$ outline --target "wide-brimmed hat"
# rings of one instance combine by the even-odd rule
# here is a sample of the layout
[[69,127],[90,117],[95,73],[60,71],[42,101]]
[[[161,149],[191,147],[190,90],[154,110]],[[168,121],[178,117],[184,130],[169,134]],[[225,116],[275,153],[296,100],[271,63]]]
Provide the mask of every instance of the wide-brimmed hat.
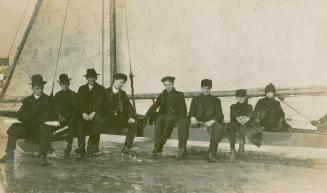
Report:
[[44,81],[42,75],[38,74],[36,74],[32,76],[31,79],[31,83],[28,84],[30,84],[34,87],[35,86],[39,86],[43,87],[45,83],[46,85],[47,81]]
[[88,77],[96,77],[101,74],[97,74],[97,73],[94,68],[90,68],[92,69],[87,69],[87,73],[83,76]]
[[113,75],[113,79],[116,80],[124,80],[125,83],[127,80],[127,75],[123,73],[117,73]]
[[71,78],[69,78],[67,74],[63,73],[64,74],[60,74],[59,79],[59,81],[57,81],[59,84],[70,83]]

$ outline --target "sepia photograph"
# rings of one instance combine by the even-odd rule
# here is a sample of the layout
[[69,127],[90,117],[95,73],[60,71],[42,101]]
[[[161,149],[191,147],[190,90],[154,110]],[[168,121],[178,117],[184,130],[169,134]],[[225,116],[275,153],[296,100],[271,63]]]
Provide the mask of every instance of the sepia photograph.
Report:
[[327,193],[327,0],[79,0],[0,0],[0,193]]

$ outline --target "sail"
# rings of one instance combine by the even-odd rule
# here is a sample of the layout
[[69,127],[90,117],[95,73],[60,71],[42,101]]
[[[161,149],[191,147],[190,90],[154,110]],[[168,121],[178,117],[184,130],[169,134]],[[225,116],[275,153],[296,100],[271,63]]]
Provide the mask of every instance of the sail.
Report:
[[[55,80],[55,91],[59,90],[59,86],[56,82],[60,73],[67,73],[72,78],[71,85],[75,91],[79,85],[86,83],[84,75],[87,68],[95,68],[97,72],[102,75],[98,78],[101,85],[103,75],[108,74],[105,80],[109,85],[109,68],[105,68],[105,72],[102,72],[101,57],[101,49],[102,41],[101,37],[102,29],[101,11],[102,7],[102,1],[88,1],[70,0],[67,12],[67,17],[65,27],[63,34],[61,52],[59,57],[57,74]],[[42,74],[48,83],[45,87],[45,92],[50,93],[55,72],[56,64],[67,4],[68,0],[60,0],[56,1],[44,0],[42,4],[38,15],[33,26],[19,60],[9,87],[5,96],[27,96],[30,92],[29,84],[31,75],[37,73]],[[105,25],[104,31],[105,33],[105,65],[109,67],[109,25]],[[109,24],[108,9],[109,4],[105,4],[106,16],[104,22]]]
[[[213,90],[231,90],[241,88],[253,88],[262,87],[270,82],[276,83],[277,88],[297,86],[307,87],[313,85],[324,86],[327,82],[324,69],[327,62],[326,54],[327,50],[327,25],[324,6],[327,2],[322,0],[315,3],[309,0],[291,1],[252,0],[248,1],[224,0],[219,1],[211,0],[179,0],[173,1],[151,0],[126,0],[126,5],[121,1],[116,0],[117,58],[118,71],[129,74],[129,58],[131,59],[133,72],[135,76],[135,93],[160,92],[163,88],[160,82],[162,76],[171,75],[176,77],[176,88],[182,91],[196,91],[200,89],[200,79],[209,78],[213,80]],[[102,0],[90,1],[70,0],[67,12],[67,18],[62,38],[61,53],[59,57],[57,76],[65,71],[72,78],[71,86],[74,91],[85,82],[84,74],[87,68],[95,68],[100,75],[99,83],[104,75],[104,84],[107,88],[110,83],[110,14],[109,1],[105,1],[104,8],[104,19],[105,27],[102,29]],[[44,0],[19,60],[9,87],[5,96],[27,96],[30,92],[29,82],[32,74],[41,73],[48,82],[45,88],[45,93],[50,93],[55,71],[57,58],[64,21],[66,7],[68,0]],[[308,103],[303,109],[307,111],[312,118],[322,115],[327,107],[324,99],[305,98]],[[104,67],[101,62],[102,30],[104,31]],[[234,100],[222,102],[227,116],[229,107]],[[302,104],[301,100],[294,100],[291,105]],[[129,81],[124,90],[130,92]],[[141,109],[142,113],[149,104],[146,104]],[[55,91],[59,90],[59,85],[55,84]]]

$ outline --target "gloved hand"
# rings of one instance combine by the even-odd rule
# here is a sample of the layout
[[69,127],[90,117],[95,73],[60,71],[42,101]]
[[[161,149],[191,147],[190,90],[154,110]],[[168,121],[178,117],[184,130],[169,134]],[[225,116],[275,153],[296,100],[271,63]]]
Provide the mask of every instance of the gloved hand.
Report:
[[56,127],[60,126],[60,123],[57,121],[48,121],[43,124],[45,124],[51,126],[56,126]]
[[136,122],[136,120],[132,118],[129,118],[128,120],[128,124],[131,124]]
[[196,127],[197,126],[197,122],[198,122],[196,118],[195,117],[191,117],[191,127]]
[[209,128],[215,123],[217,122],[215,120],[211,120],[206,122],[205,122],[204,126],[205,128]]
[[82,114],[84,120],[89,121],[89,116],[85,113]]
[[93,112],[89,115],[89,119],[90,121],[93,120],[94,116],[95,118],[96,113],[94,112]]

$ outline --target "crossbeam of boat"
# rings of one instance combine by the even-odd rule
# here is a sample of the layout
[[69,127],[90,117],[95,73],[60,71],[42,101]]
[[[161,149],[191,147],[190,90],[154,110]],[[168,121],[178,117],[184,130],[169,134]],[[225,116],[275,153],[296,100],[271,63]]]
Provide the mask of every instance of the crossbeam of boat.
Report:
[[[279,96],[315,96],[326,95],[327,93],[327,87],[293,87],[291,88],[281,88],[276,90],[276,95]],[[254,88],[252,89],[247,89],[248,96],[251,97],[261,97],[265,95],[264,88]],[[231,97],[235,96],[235,90],[229,90],[225,91],[213,91],[210,93],[214,96],[219,97]],[[135,95],[135,99],[157,99],[160,93],[138,93],[136,94]],[[24,97],[19,97],[7,99],[5,97],[4,99],[0,99],[0,103],[15,103],[20,102],[22,101]],[[198,91],[184,91],[184,94],[185,98],[192,98],[202,93]],[[129,97],[131,97],[130,94]]]
[[[310,96],[325,95],[327,94],[327,87],[295,87],[291,88],[285,88],[277,89],[276,91],[276,95],[279,96],[302,96],[306,95]],[[250,97],[261,97],[265,95],[264,88],[254,88],[252,89],[247,89],[247,95]],[[214,96],[219,97],[231,97],[235,96],[235,91],[237,90],[229,90],[227,91],[213,91],[210,93]],[[135,99],[153,99],[158,98],[158,97],[160,93],[137,93],[139,94],[135,94]],[[190,92],[186,91],[184,94],[185,98],[192,98],[201,94],[202,93],[198,91],[194,92]]]

